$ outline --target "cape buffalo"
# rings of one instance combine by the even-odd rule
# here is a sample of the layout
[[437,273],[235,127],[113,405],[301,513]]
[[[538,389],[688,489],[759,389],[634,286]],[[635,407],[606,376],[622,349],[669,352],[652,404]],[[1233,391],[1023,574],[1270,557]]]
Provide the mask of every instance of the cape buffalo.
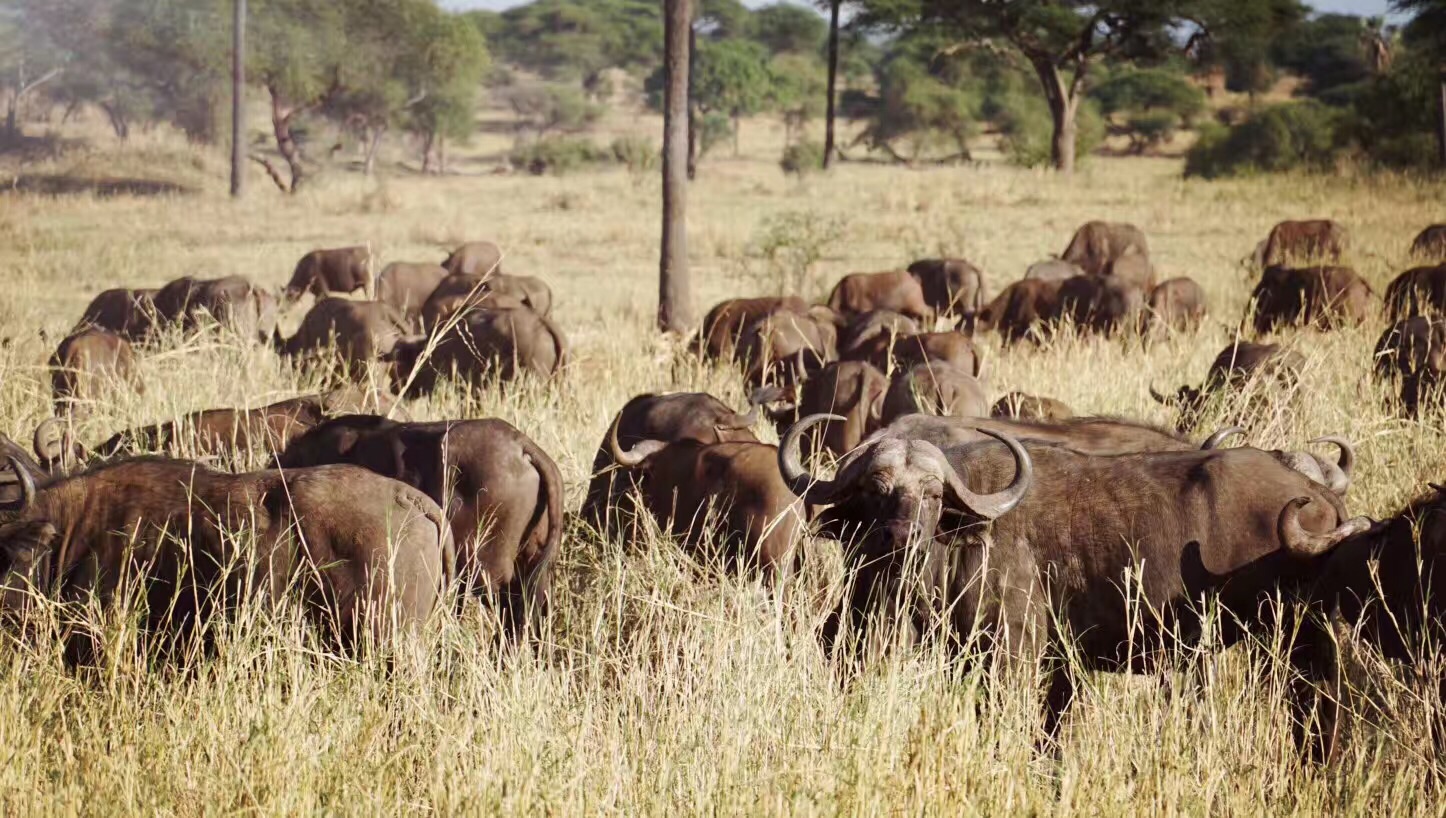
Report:
[[739,337],[745,328],[758,320],[776,312],[785,311],[805,316],[809,310],[808,304],[796,296],[728,299],[713,306],[704,318],[698,334],[693,343],[694,352],[709,360],[732,360]]
[[976,266],[965,259],[926,259],[913,262],[906,270],[922,285],[925,300],[937,314],[968,313],[977,312],[983,305],[985,298],[984,273]]
[[695,549],[709,542],[723,548],[723,556],[729,564],[756,565],[771,584],[779,585],[790,577],[796,560],[796,547],[807,521],[807,510],[779,476],[776,446],[753,442],[700,443],[689,439],[672,443],[645,439],[626,452],[620,446],[614,429],[609,438],[613,460],[633,477],[645,508],[663,527]]
[[1016,391],[1007,394],[996,401],[989,414],[995,418],[1041,421],[1055,421],[1073,418],[1075,413],[1068,405],[1054,398],[1043,396],[1036,396]]
[[1048,259],[1030,265],[1027,269],[1024,278],[1050,281],[1063,281],[1078,276],[1086,275],[1085,270],[1076,264],[1059,259]]
[[1374,294],[1368,284],[1352,269],[1344,267],[1291,268],[1273,265],[1265,270],[1251,297],[1251,315],[1256,333],[1265,334],[1280,326],[1307,326],[1325,330],[1345,325],[1357,325],[1368,319],[1373,309]]
[[1274,226],[1262,245],[1258,247],[1254,260],[1256,268],[1263,269],[1276,265],[1329,262],[1338,263],[1345,254],[1348,244],[1347,230],[1333,220],[1283,221]]
[[257,287],[240,275],[214,279],[200,279],[185,277],[171,281],[154,294],[153,303],[159,320],[166,323],[179,323],[183,329],[193,330],[201,326],[205,316],[245,337],[251,337],[263,342],[273,336],[278,320],[279,305],[274,295]]
[[983,386],[966,370],[944,361],[931,361],[895,371],[884,402],[883,411],[883,422],[887,424],[902,416],[916,414],[942,415],[956,417],[974,417],[988,415],[989,403]]
[[1446,224],[1436,224],[1423,229],[1413,241],[1410,250],[1411,256],[1425,260],[1446,263]]
[[133,343],[144,340],[151,332],[157,321],[157,316],[154,299],[158,289],[130,289],[118,288],[104,291],[96,296],[90,303],[72,332],[93,328],[109,331]]
[[518,300],[544,317],[550,316],[553,299],[551,288],[541,279],[535,276],[515,275],[496,273],[487,279],[486,286],[488,290],[500,296],[509,296]]
[[1177,408],[1180,414],[1176,425],[1183,430],[1193,427],[1201,411],[1213,396],[1223,391],[1240,392],[1253,381],[1267,379],[1275,381],[1279,387],[1289,390],[1293,388],[1305,362],[1302,356],[1277,344],[1259,344],[1241,341],[1227,346],[1213,360],[1201,387],[1181,386],[1173,396],[1166,397],[1151,387],[1150,394],[1160,404]]
[[441,264],[450,273],[476,274],[483,275],[502,272],[502,251],[498,245],[490,241],[466,242],[449,254]]
[[495,309],[528,307],[521,299],[494,291],[488,285],[489,281],[479,274],[450,274],[439,283],[423,303],[419,311],[420,327],[423,332],[435,332],[445,327],[458,313],[484,308]]
[[1056,321],[1060,313],[1061,291],[1064,281],[1035,278],[1023,280],[1010,284],[978,314],[976,327],[985,330],[994,329],[1000,333],[1006,346],[1029,337],[1038,339],[1041,331]]
[[438,265],[421,263],[393,262],[385,267],[378,276],[376,284],[376,300],[390,306],[405,315],[414,327],[419,327],[422,307],[441,283],[449,274],[446,269]]
[[[889,380],[880,370],[866,361],[841,361],[830,364],[803,382],[796,404],[768,412],[770,419],[781,433],[801,416],[824,413],[845,418],[842,422],[827,422],[817,434],[806,439],[803,444],[807,452],[814,452],[814,443],[837,456],[845,455],[881,426]],[[772,402],[782,396],[782,390],[759,389],[749,399],[755,405]]]
[[1121,332],[1134,332],[1138,330],[1144,308],[1144,291],[1129,281],[1112,277],[1081,276],[1062,282],[1058,288],[1059,318],[1069,318],[1075,330],[1082,333],[1094,333],[1109,336]]
[[1147,293],[1151,291],[1157,283],[1155,266],[1147,255],[1131,253],[1111,260],[1105,270],[1104,277],[1108,279],[1116,279],[1127,283]]
[[389,305],[374,301],[359,301],[337,298],[323,298],[308,311],[296,333],[289,339],[282,340],[278,332],[273,338],[278,351],[288,357],[306,356],[334,348],[352,377],[359,376],[370,362],[383,359],[407,333],[407,323],[404,315]]
[[1396,323],[1386,330],[1378,341],[1374,351],[1374,368],[1378,378],[1398,380],[1400,401],[1408,416],[1415,416],[1420,412],[1422,402],[1437,395],[1446,367],[1446,321],[1436,317],[1415,316]]
[[890,310],[910,317],[921,322],[925,329],[932,329],[936,313],[926,300],[920,281],[906,271],[890,271],[875,273],[859,273],[847,275],[836,284],[828,300],[828,306],[840,315],[861,314],[876,310]]
[[1073,417],[1055,421],[976,417],[951,417],[917,414],[900,417],[865,441],[865,446],[884,438],[918,439],[943,449],[983,441],[991,435],[1004,434],[1022,440],[1061,446],[1086,454],[1107,455],[1170,451],[1187,451],[1214,447],[1220,440],[1219,433],[1198,444],[1177,433],[1140,422],[1108,417]]
[[[752,430],[758,419],[759,407],[756,401],[748,414],[738,413],[717,398],[706,393],[649,393],[636,396],[625,405],[608,427],[615,430],[621,445],[631,448],[644,440],[658,440],[669,443],[688,440],[706,444],[728,442],[757,442]],[[610,513],[625,499],[624,481],[615,480],[616,470],[609,442],[609,433],[605,433],[595,455],[587,494],[580,512],[583,521],[597,530],[617,533],[616,518]]]
[[559,329],[548,319],[525,307],[496,309],[486,308],[472,311],[460,322],[434,340],[424,337],[413,337],[399,341],[387,359],[395,364],[393,376],[395,390],[404,396],[431,394],[441,379],[455,376],[468,383],[477,384],[494,375],[502,381],[512,381],[526,371],[541,379],[558,375],[567,363],[567,342]]
[[[895,338],[889,351],[895,369],[908,369],[918,365],[936,361],[947,363],[977,378],[982,376],[984,365],[982,355],[969,336],[959,331],[922,333]],[[884,361],[883,369],[888,369],[888,361]]]
[[298,263],[289,282],[283,291],[286,304],[292,305],[308,291],[319,300],[333,293],[349,294],[358,291],[367,294],[372,283],[371,258],[368,248],[357,247],[317,250],[307,253]]
[[917,335],[922,331],[917,321],[907,316],[888,310],[876,310],[848,318],[839,334],[839,355],[846,359],[869,360],[879,366],[887,355],[887,350],[898,336]]
[[734,353],[736,359],[745,365],[745,382],[753,388],[774,382],[793,386],[837,357],[837,343],[836,328],[809,315],[780,310],[759,319],[746,327],[740,335]]
[[294,439],[276,459],[276,467],[285,471],[336,463],[352,464],[403,482],[424,493],[445,510],[457,551],[457,573],[466,591],[497,600],[505,623],[515,635],[528,620],[536,623],[548,610],[552,573],[563,535],[563,482],[556,463],[529,438],[504,420],[488,419],[403,424],[368,415],[347,415],[324,423]]
[[956,650],[971,645],[999,650],[1026,668],[1051,660],[1045,729],[1052,735],[1073,695],[1073,670],[1149,671],[1173,656],[1176,645],[1196,646],[1202,632],[1201,597],[1214,597],[1231,615],[1218,618],[1223,645],[1233,644],[1272,616],[1271,597],[1306,583],[1315,573],[1319,557],[1370,524],[1362,518],[1349,519],[1338,497],[1260,451],[1243,449],[1095,456],[991,433],[998,440],[942,450],[924,441],[886,438],[858,451],[830,481],[812,476],[799,464],[797,439],[816,419],[808,417],[786,434],[779,450],[779,469],[788,485],[809,504],[832,506],[822,514],[822,528],[844,539],[856,579],[839,617],[860,630],[880,602],[900,605],[884,615],[917,634],[941,631]]
[[134,378],[134,354],[130,343],[122,337],[105,330],[89,327],[63,339],[49,360],[53,400],[58,412],[85,411],[88,405],[101,399],[111,385],[119,383],[129,384],[138,392],[144,393],[144,385]]
[[1187,277],[1176,277],[1162,282],[1150,291],[1145,330],[1147,334],[1158,337],[1169,332],[1194,332],[1201,326],[1207,314],[1207,302],[1204,290],[1197,282]]
[[1393,320],[1400,320],[1418,315],[1446,314],[1446,263],[1412,268],[1400,274],[1389,283],[1385,291],[1384,299],[1389,317]]
[[[452,537],[437,505],[412,487],[351,466],[334,466],[283,473],[224,474],[187,461],[140,459],[110,464],[36,487],[34,476],[11,461],[22,477],[23,498],[0,511],[0,548],[6,563],[0,606],[11,613],[27,604],[31,588],[65,602],[82,602],[92,593],[107,606],[132,577],[143,583],[147,633],[170,633],[179,648],[214,615],[225,615],[252,596],[272,602],[295,587],[315,624],[347,648],[361,645],[367,633],[382,642],[396,631],[413,632],[436,610],[455,573]],[[91,639],[80,633],[68,640],[67,655],[72,661],[92,663],[97,657]]]
[[1096,276],[1108,274],[1111,264],[1116,260],[1128,255],[1139,255],[1148,258],[1150,253],[1147,239],[1143,231],[1131,224],[1090,221],[1079,227],[1061,256],[1061,260],[1077,265],[1087,274]]

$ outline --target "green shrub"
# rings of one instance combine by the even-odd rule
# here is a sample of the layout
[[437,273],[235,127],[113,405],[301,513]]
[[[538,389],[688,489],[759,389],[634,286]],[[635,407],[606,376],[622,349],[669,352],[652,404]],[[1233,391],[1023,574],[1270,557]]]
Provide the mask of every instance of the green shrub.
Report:
[[650,140],[636,136],[622,136],[615,139],[610,148],[613,160],[627,168],[630,173],[638,175],[649,173],[657,169],[660,163],[660,153]]
[[780,165],[785,173],[801,177],[821,170],[824,153],[824,146],[820,143],[813,141],[806,141],[790,145],[784,150]]
[[540,139],[515,147],[509,156],[509,160],[513,167],[537,175],[564,175],[606,160],[609,156],[592,142],[584,139],[555,136]]
[[717,112],[703,114],[697,121],[699,145],[698,149],[700,158],[704,156],[717,146],[731,140],[733,136],[733,124],[730,118],[725,114]]
[[1186,175],[1208,178],[1263,172],[1322,169],[1331,165],[1344,147],[1343,124],[1347,115],[1314,101],[1272,106],[1261,111],[1243,123],[1230,129],[1202,129],[1201,138],[1187,156]]
[[[996,101],[998,122],[1002,134],[1001,147],[1011,163],[1025,167],[1049,166],[1052,159],[1053,121],[1045,101],[1036,94],[1012,93],[1001,97]],[[1076,118],[1076,157],[1082,159],[1094,151],[1103,140],[1105,133],[1104,121],[1095,104],[1087,100],[1081,105]]]
[[1128,117],[1126,125],[1132,142],[1132,150],[1136,153],[1143,153],[1147,150],[1157,148],[1170,140],[1176,133],[1180,119],[1174,112],[1157,110],[1133,114]]

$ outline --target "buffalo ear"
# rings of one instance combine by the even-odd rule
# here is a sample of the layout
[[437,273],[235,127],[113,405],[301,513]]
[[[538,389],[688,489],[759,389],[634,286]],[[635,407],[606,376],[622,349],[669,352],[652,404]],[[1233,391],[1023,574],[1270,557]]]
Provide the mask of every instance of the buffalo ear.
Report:
[[34,566],[48,556],[49,547],[59,533],[53,524],[46,521],[28,521],[0,525],[0,561],[3,561],[7,570],[30,573]]

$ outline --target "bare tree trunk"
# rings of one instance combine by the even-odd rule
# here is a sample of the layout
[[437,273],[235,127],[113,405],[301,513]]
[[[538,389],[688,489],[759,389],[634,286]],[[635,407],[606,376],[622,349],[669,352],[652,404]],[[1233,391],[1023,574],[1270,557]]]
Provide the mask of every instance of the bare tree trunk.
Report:
[[438,155],[438,173],[444,176],[447,172],[447,155],[445,134],[438,135],[438,145],[437,149]]
[[6,116],[5,129],[6,134],[11,137],[18,137],[20,133],[18,121],[20,107],[24,98],[37,88],[58,76],[62,73],[62,69],[53,69],[49,71],[32,81],[27,79],[25,65],[23,58],[17,70],[17,81]]
[[1079,76],[1067,87],[1058,67],[1046,58],[1033,61],[1033,65],[1041,82],[1052,118],[1053,128],[1051,144],[1051,160],[1055,169],[1064,174],[1072,174],[1075,168],[1076,153]]
[[733,139],[734,157],[737,158],[741,156],[741,115],[735,112],[733,116]]
[[278,90],[273,87],[267,87],[271,98],[273,130],[278,150],[287,163],[290,175],[290,181],[287,191],[296,194],[306,177],[306,173],[300,148],[296,141],[292,130],[293,120],[298,109],[285,106],[282,102]]
[[379,148],[386,131],[386,126],[381,126],[374,129],[369,129],[368,136],[368,141],[364,158],[364,175],[369,177],[373,174],[375,163]]
[[230,195],[234,198],[239,198],[244,194],[245,182],[245,32],[247,14],[246,0],[233,0],[232,109],[232,135]]
[[688,145],[687,124],[689,101],[691,0],[664,0],[665,26],[665,67],[666,73],[663,166],[663,206],[658,325],[663,332],[683,334],[692,323],[691,292],[688,265],[686,228],[687,154]]
[[690,23],[689,30],[689,76],[688,93],[689,103],[687,107],[688,148],[687,167],[687,179],[692,182],[696,177],[699,158],[699,138],[696,106],[691,103],[694,96],[693,79],[695,75],[692,62],[697,53],[696,40],[696,30]]
[[836,135],[835,131],[838,63],[839,57],[839,33],[841,0],[832,0],[831,7],[828,47],[826,122],[825,142],[822,163],[823,169],[828,169],[834,160]]
[[428,131],[425,136],[424,140],[421,173],[425,175],[431,173],[432,165],[433,150],[436,140],[436,133],[433,131]]
[[1442,64],[1439,82],[1439,88],[1440,100],[1438,114],[1438,136],[1439,158],[1442,166],[1446,168],[1446,64]]

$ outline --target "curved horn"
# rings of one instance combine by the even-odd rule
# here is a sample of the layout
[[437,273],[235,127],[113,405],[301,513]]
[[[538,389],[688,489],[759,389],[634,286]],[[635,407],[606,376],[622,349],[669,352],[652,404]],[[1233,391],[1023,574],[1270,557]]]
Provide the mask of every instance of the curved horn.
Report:
[[1370,529],[1370,521],[1364,517],[1358,517],[1347,520],[1332,531],[1325,534],[1315,534],[1304,529],[1299,520],[1300,509],[1311,502],[1310,497],[1295,497],[1287,503],[1278,520],[1277,533],[1287,552],[1296,557],[1308,558],[1322,555],[1334,549],[1342,540]]
[[719,420],[714,426],[715,430],[722,431],[734,431],[751,429],[757,423],[760,413],[760,404],[752,401],[748,413],[735,413]]
[[1351,477],[1356,457],[1353,446],[1348,440],[1340,436],[1322,436],[1309,441],[1310,444],[1328,443],[1336,446],[1340,451],[1337,465],[1347,478]]
[[629,451],[623,451],[618,440],[618,427],[622,419],[621,413],[610,429],[609,438],[609,448],[615,462],[624,467],[631,468],[638,466],[650,457],[667,446],[666,441],[652,440],[642,441]]
[[959,473],[946,458],[948,485],[958,502],[973,515],[988,520],[993,520],[1012,510],[1025,498],[1032,483],[1033,467],[1031,458],[1019,441],[1005,433],[983,428],[975,427],[979,431],[1005,444],[1014,456],[1016,472],[1013,481],[1002,491],[985,495],[977,495],[970,492]]
[[1208,437],[1201,445],[1200,450],[1213,450],[1218,448],[1220,444],[1232,437],[1238,435],[1243,436],[1247,434],[1247,430],[1239,426],[1229,426],[1218,430]]
[[41,421],[35,429],[32,440],[32,448],[38,460],[43,464],[53,464],[60,461],[64,456],[64,436],[60,428],[59,421],[53,417],[48,417]]
[[799,441],[805,431],[822,422],[846,422],[846,417],[830,414],[813,414],[800,419],[787,430],[778,448],[778,462],[781,475],[793,493],[813,505],[826,505],[841,487],[838,482],[816,478],[802,466]]
[[1153,384],[1149,384],[1149,394],[1156,402],[1166,406],[1173,406],[1175,403],[1174,399],[1169,398],[1157,391]]
[[8,507],[8,510],[20,511],[26,509],[33,503],[37,492],[34,479],[24,464],[14,455],[6,457],[9,467],[14,471],[21,490],[21,496],[17,503]]

